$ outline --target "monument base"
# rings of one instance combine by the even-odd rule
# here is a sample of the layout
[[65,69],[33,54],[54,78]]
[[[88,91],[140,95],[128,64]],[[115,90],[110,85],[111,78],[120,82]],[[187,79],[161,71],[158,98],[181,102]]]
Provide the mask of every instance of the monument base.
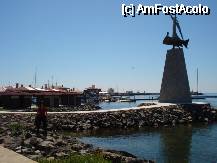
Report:
[[161,87],[159,102],[166,103],[192,103],[191,95],[190,90],[187,72],[186,67],[183,50],[182,48],[174,48],[167,51],[166,59],[163,76]]

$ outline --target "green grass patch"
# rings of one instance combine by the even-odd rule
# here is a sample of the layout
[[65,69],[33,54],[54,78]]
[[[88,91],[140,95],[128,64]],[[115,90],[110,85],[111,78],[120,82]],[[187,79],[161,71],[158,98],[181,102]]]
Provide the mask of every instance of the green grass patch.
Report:
[[71,155],[57,159],[52,160],[42,159],[36,160],[40,163],[111,163],[111,161],[104,159],[102,155],[96,154],[95,155],[89,154],[82,155],[78,154],[71,154]]
[[7,111],[3,108],[5,107],[0,107],[0,111]]
[[9,123],[9,128],[11,132],[12,135],[17,136],[23,134],[24,134],[25,130],[25,126],[21,125],[23,124],[15,123],[11,123],[10,125]]

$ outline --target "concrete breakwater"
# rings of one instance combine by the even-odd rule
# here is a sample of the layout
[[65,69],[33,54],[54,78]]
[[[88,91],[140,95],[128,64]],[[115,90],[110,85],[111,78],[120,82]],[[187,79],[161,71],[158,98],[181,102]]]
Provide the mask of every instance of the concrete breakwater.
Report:
[[[101,111],[67,112],[60,112],[56,113],[56,112],[48,114],[48,129],[51,130],[70,130],[68,131],[91,130],[101,128],[123,128],[151,126],[155,127],[162,126],[167,126],[186,123],[199,122],[210,122],[217,121],[217,110],[213,109],[209,104],[187,104],[179,105],[157,106],[147,107],[147,103],[144,107],[142,104],[138,109],[119,110]],[[9,113],[8,112],[0,114],[0,120],[7,122],[18,122],[26,124],[29,126],[34,127],[34,123],[35,113],[18,113],[14,114],[13,112]]]
[[207,104],[200,105],[196,104],[192,105],[176,105],[157,107],[146,108],[127,110],[116,111],[102,112],[78,113],[74,114],[57,114],[49,115],[50,122],[51,128],[55,128],[61,130],[67,130],[71,131],[76,130],[91,130],[101,128],[123,128],[151,126],[155,127],[164,126],[170,126],[178,124],[197,122],[212,122],[217,120],[217,114],[216,110],[212,108]]

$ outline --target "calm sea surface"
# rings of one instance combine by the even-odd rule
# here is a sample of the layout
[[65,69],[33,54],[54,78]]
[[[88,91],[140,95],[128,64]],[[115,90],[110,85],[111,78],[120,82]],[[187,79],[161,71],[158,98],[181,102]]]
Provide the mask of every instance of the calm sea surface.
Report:
[[[175,127],[162,127],[157,129],[151,128],[147,128],[131,130],[119,130],[115,129],[109,130],[100,130],[96,132],[82,133],[81,140],[84,142],[92,144],[97,147],[102,147],[108,149],[123,150],[131,153],[141,158],[155,160],[158,162],[169,162],[174,163],[178,162],[182,163],[185,162],[191,162],[195,163],[206,162],[212,163],[213,162],[217,162],[217,124],[195,124],[193,125],[179,125]],[[101,107],[113,109],[116,108],[131,107],[137,105],[144,101],[140,101],[136,103],[102,103]],[[217,99],[207,99],[205,100],[196,100],[202,102],[209,102],[213,106],[217,107]]]
[[[129,102],[104,102],[99,105],[102,109],[109,109],[126,108],[138,106],[138,104],[145,102],[158,102],[155,100],[138,100],[140,101],[133,102],[127,103]],[[210,103],[213,107],[217,108],[217,98],[209,98],[205,99],[194,99],[193,102],[203,102]],[[143,96],[142,95],[140,96],[135,96],[136,100],[137,98],[140,99],[153,99],[151,98],[155,99],[159,97],[158,95],[149,95],[151,96],[147,95]],[[204,95],[210,95],[217,96],[217,93],[211,93],[207,94]],[[135,97],[131,97],[132,99]]]

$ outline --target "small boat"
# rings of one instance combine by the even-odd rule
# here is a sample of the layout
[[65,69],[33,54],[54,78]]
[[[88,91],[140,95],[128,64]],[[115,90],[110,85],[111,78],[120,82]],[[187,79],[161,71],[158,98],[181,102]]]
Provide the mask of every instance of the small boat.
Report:
[[203,93],[199,92],[193,92],[192,90],[191,94],[194,95],[205,95]]
[[201,96],[192,96],[192,99],[207,99],[205,97]]
[[125,98],[121,98],[117,101],[120,102],[135,102],[136,100],[135,99]]

